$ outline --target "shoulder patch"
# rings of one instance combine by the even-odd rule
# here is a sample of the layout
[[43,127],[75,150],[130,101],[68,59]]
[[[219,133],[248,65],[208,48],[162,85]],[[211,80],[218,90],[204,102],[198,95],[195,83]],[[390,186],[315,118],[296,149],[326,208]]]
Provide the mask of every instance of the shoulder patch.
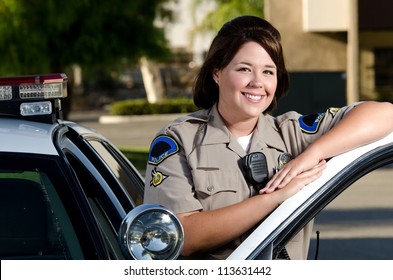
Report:
[[317,113],[319,114],[314,114],[302,116],[298,119],[301,130],[306,133],[313,134],[317,132],[319,128],[319,126],[325,115],[325,113]]
[[157,165],[159,164],[167,158],[174,154],[176,154],[179,150],[179,146],[175,140],[171,137],[166,135],[158,135],[153,141],[151,145],[151,147],[148,158],[148,163],[153,165]]

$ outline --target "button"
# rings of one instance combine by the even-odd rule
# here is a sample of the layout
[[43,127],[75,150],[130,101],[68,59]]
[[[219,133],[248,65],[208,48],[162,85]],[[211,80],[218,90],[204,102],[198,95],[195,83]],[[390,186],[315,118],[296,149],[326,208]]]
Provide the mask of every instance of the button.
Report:
[[207,189],[210,193],[211,192],[214,190],[214,186],[208,186]]

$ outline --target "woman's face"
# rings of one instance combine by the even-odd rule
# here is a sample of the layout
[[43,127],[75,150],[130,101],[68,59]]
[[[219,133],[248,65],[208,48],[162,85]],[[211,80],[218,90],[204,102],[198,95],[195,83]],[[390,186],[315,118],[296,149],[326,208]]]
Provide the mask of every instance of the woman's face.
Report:
[[260,114],[268,108],[272,101],[277,87],[277,69],[275,64],[269,55],[262,46],[255,42],[248,42],[242,46],[228,65],[223,69],[214,71],[213,77],[219,86],[219,95],[218,110],[225,121],[233,124],[253,119],[257,120]]

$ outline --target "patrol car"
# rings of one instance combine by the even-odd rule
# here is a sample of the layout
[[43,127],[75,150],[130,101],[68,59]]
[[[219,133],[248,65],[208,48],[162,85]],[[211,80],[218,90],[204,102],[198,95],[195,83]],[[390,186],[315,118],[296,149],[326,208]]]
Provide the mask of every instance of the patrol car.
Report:
[[61,99],[67,97],[67,75],[55,74],[0,78],[0,259],[172,259],[178,256],[183,244],[183,230],[176,216],[167,209],[159,205],[142,205],[143,179],[134,167],[115,146],[100,134],[76,123],[62,120]]

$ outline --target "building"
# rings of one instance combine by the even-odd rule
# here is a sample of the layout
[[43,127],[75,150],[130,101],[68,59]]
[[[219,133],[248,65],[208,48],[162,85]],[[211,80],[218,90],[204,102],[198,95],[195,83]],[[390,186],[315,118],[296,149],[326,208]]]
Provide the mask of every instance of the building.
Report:
[[[340,106],[360,100],[381,99],[393,101],[393,2],[389,0],[265,0],[264,10],[266,18],[280,31],[288,70],[291,76],[291,87],[288,96],[283,99],[276,113],[287,111],[293,109],[303,113],[322,110],[328,105],[335,106]],[[174,10],[178,17],[174,24],[167,27],[167,34],[173,48],[187,50],[193,54],[192,63],[198,65],[203,59],[203,54],[209,47],[212,37],[199,35],[192,36],[193,27],[207,11],[214,9],[214,4],[199,7],[196,13],[192,6],[192,0],[180,0]]]
[[359,100],[376,99],[393,100],[393,2],[388,0],[265,0],[265,17],[281,32],[287,67],[291,74],[292,86],[285,105],[280,110],[286,111],[289,107],[306,111],[322,109],[326,104],[339,106]]

